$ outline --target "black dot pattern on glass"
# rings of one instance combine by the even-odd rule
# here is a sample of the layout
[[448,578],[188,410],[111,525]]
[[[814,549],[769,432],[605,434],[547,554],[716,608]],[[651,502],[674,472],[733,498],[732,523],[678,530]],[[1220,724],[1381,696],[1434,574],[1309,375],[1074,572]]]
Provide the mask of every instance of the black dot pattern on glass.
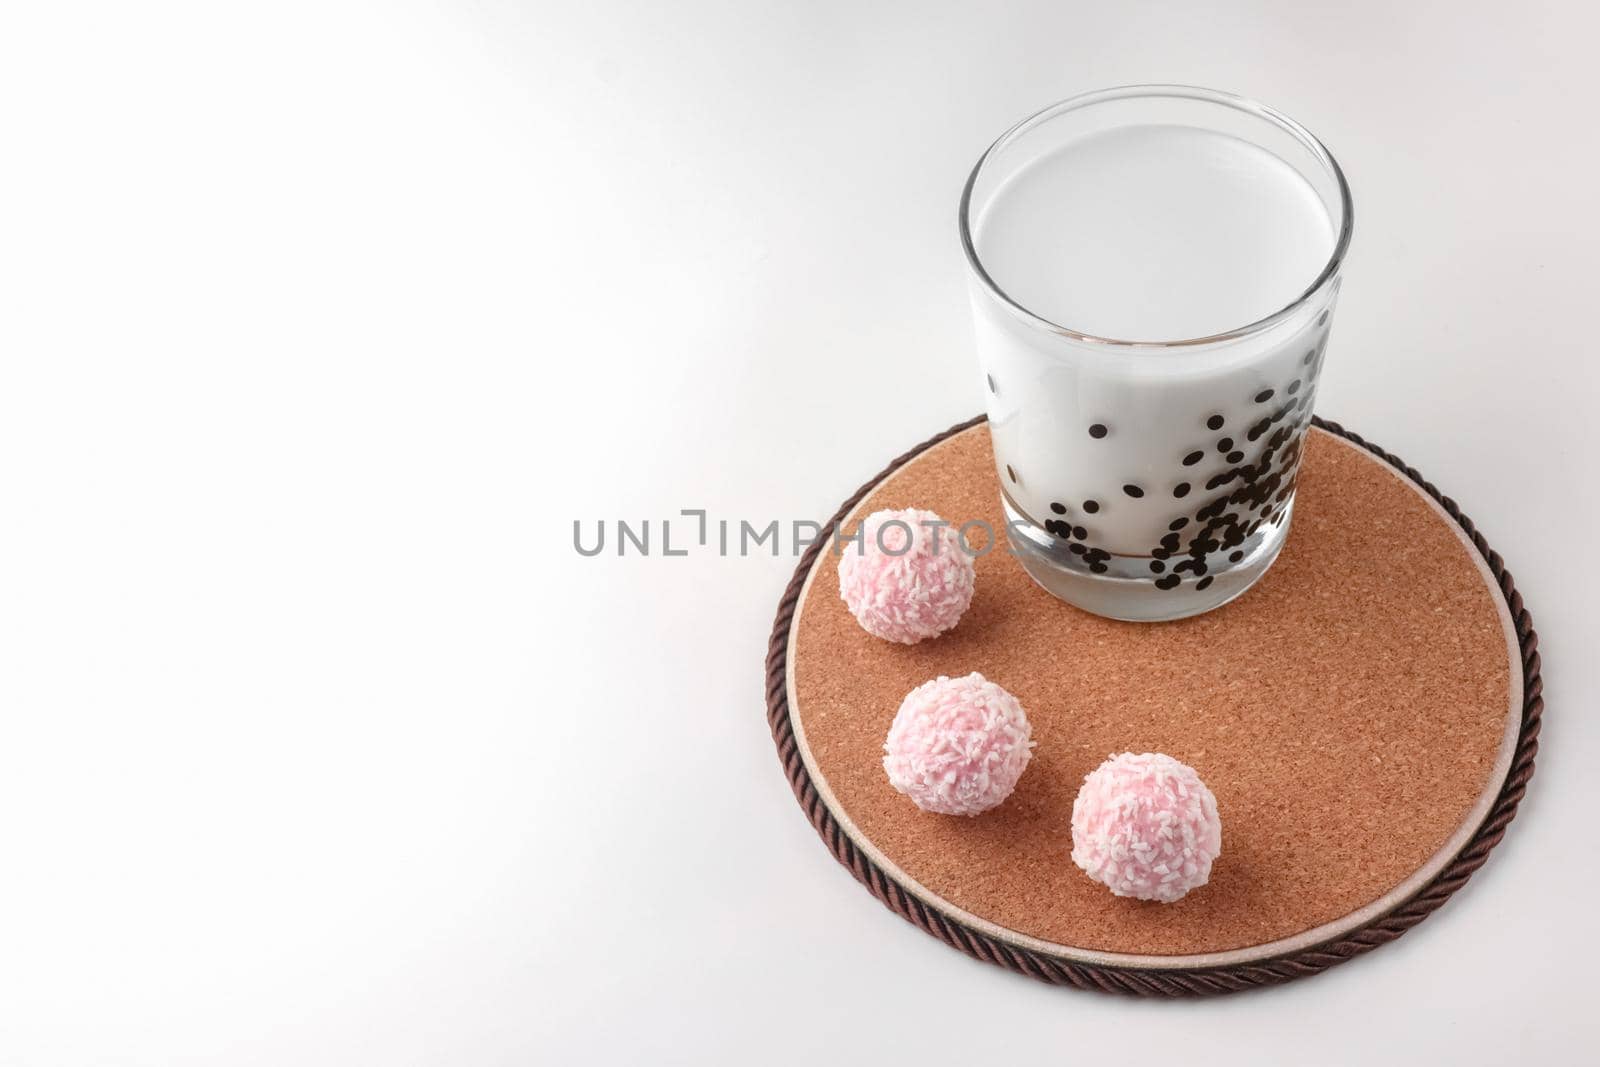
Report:
[[1088,430],[1090,436],[1095,439],[1102,439],[1106,437],[1108,433],[1108,429],[1104,424],[1096,423],[1090,426]]
[[1154,584],[1159,588],[1163,590],[1169,590],[1178,586],[1182,581],[1182,577],[1175,573],[1164,576],[1155,580]]
[[1182,482],[1174,487],[1173,494],[1175,498],[1182,498],[1188,495],[1191,489],[1190,483],[1186,482]]
[[1214,580],[1214,576],[1207,576],[1200,579],[1195,587],[1196,591],[1203,591],[1213,584]]
[[1230,562],[1239,562],[1243,557],[1245,553],[1241,550],[1236,550],[1231,552],[1228,558]]
[[1006,468],[1008,476],[1013,484],[1017,484],[1019,480],[1015,471],[1011,465],[1007,464]]
[[1189,520],[1187,517],[1180,517],[1169,524],[1169,530],[1174,531],[1180,531],[1188,524]]
[[1064,505],[1058,502],[1054,502],[1050,504],[1051,511],[1058,515],[1064,515],[1067,509]]
[[1257,393],[1254,398],[1254,402],[1259,403],[1264,403],[1270,400],[1275,394],[1275,390],[1271,388],[1267,388]]
[[1072,528],[1072,533],[1075,538],[1080,541],[1086,541],[1088,536],[1086,528],[1082,526],[1076,526]]
[[1244,452],[1236,450],[1228,454],[1225,458],[1226,462],[1236,464],[1241,462],[1244,457]]
[[1206,426],[1213,431],[1221,429],[1225,422],[1224,417],[1220,414],[1214,414],[1207,419]]
[[1149,565],[1150,569],[1153,573],[1160,574],[1165,571],[1166,565],[1164,562],[1158,559],[1153,559]]
[[1288,385],[1286,392],[1290,395],[1296,395],[1302,384],[1302,380],[1297,378]]
[[1144,497],[1144,492],[1142,488],[1136,485],[1130,483],[1123,486],[1123,492],[1128,496],[1136,499]]
[[1190,451],[1183,459],[1182,462],[1184,466],[1192,466],[1200,462],[1204,457],[1204,452],[1200,450]]
[[1320,327],[1326,324],[1329,315],[1329,311],[1325,309],[1319,316],[1315,324]]
[[1108,569],[1107,565],[1104,562],[1096,561],[1090,564],[1091,571],[1095,573],[1106,573]]
[[1315,358],[1317,353],[1315,347],[1306,352],[1301,361],[1303,365],[1309,365]]
[[987,385],[991,393],[997,395],[998,392],[994,377],[990,374],[986,374]]
[[1098,512],[1100,508],[1099,504],[1096,500],[1090,499],[1084,501],[1082,506],[1084,511],[1090,514],[1094,514]]

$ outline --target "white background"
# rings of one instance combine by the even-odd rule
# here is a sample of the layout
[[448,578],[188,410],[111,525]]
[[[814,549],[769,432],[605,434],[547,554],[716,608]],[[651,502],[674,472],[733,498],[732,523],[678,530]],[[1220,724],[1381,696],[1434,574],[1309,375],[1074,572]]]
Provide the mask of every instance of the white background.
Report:
[[[1595,724],[1596,332],[1596,15],[1575,4],[575,3],[288,1],[271,4],[8,4],[0,18],[0,1056],[4,1064],[1121,1063],[1174,1054],[1195,1063],[1571,1063],[1593,1054],[1599,730]],[[1135,1002],[1052,989],[968,960],[889,914],[828,857],[789,794],[764,723],[761,658],[792,558],[578,558],[572,519],[656,519],[696,506],[728,519],[822,519],[886,458],[980,408],[954,220],[961,181],[986,142],[1023,113],[1090,87],[1174,80],[1239,91],[1279,106],[1323,136],[1352,177],[1358,226],[1318,409],[1401,453],[1457,498],[1506,556],[1542,631],[1549,703],[1537,778],[1508,838],[1466,890],[1402,941],[1314,980],[1205,1003]]]

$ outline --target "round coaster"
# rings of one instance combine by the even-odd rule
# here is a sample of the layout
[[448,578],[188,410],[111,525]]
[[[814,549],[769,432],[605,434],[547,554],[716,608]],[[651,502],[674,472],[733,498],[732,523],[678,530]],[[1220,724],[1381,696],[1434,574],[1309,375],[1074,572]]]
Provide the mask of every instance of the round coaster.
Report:
[[[1197,618],[1158,624],[1121,623],[1080,612],[1035,587],[1002,542],[978,559],[974,603],[955,631],[910,647],[879,641],[861,630],[839,599],[832,533],[881,508],[926,507],[957,523],[980,520],[1004,534],[987,425],[980,419],[958,426],[899,458],[846,503],[801,561],[780,605],[766,663],[769,722],[794,793],[832,853],[893,911],[967,954],[1056,984],[1165,996],[1225,992],[1309,975],[1398,937],[1459,889],[1504,833],[1532,773],[1542,703],[1536,635],[1507,570],[1455,504],[1394,457],[1322,419],[1308,436],[1291,536],[1273,570],[1240,600]],[[1082,778],[1110,753],[1161,750],[1195,767],[1217,796],[1225,843],[1208,884],[1169,906],[1114,897],[1071,863],[1070,809]],[[978,671],[1013,692],[1027,710],[1039,746],[1015,793],[999,808],[973,819],[925,814],[889,786],[881,764],[883,738],[905,692],[931,677]]]

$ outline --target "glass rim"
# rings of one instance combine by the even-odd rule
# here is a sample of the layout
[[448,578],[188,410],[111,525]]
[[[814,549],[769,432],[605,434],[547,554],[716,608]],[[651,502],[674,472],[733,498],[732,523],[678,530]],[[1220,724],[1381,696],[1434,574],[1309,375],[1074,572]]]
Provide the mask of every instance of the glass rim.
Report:
[[[999,136],[981,155],[967,179],[961,196],[958,219],[961,241],[968,266],[989,293],[1023,321],[1073,340],[1096,345],[1160,349],[1200,346],[1238,339],[1265,331],[1295,313],[1338,275],[1353,233],[1353,201],[1345,175],[1330,151],[1304,126],[1275,109],[1247,97],[1201,87],[1175,84],[1143,84],[1120,86],[1083,93],[1052,104],[1020,120]],[[1037,127],[1066,112],[1109,101],[1142,97],[1165,97],[1195,100],[1229,107],[1271,123],[1292,136],[1316,158],[1334,178],[1338,190],[1341,217],[1338,235],[1330,257],[1308,287],[1285,306],[1249,324],[1206,336],[1175,340],[1128,340],[1095,335],[1054,322],[1017,302],[991,277],[978,254],[971,230],[972,197],[977,182],[996,153]]]

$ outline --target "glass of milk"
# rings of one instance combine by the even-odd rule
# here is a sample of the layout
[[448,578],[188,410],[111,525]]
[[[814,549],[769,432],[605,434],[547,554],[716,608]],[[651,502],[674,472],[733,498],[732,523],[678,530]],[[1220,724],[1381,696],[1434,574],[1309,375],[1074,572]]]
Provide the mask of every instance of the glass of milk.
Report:
[[1102,616],[1141,621],[1176,619],[1205,612],[1239,596],[1263,576],[1283,547],[1291,525],[1296,479],[1352,230],[1352,201],[1345,178],[1329,151],[1304,127],[1270,108],[1230,94],[1185,86],[1135,86],[1093,92],[1055,104],[1011,127],[978,161],[962,195],[960,216],[981,369],[1010,544],[1030,576],[1055,596]]

